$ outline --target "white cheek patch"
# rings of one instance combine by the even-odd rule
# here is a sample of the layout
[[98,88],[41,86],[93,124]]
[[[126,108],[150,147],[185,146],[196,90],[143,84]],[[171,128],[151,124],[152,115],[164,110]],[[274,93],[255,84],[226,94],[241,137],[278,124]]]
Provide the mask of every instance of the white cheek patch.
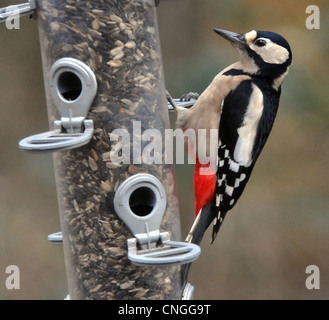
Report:
[[287,49],[267,39],[266,40],[267,44],[263,47],[259,47],[253,43],[250,44],[250,48],[254,51],[261,57],[264,62],[274,64],[281,64],[285,62],[289,57],[289,53]]

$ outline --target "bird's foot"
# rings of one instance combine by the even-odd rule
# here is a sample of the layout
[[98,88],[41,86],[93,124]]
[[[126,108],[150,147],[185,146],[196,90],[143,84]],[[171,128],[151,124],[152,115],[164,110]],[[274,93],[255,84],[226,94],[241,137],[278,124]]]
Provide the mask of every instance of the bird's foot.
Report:
[[197,100],[199,98],[199,94],[195,92],[188,92],[190,93],[185,94],[180,97],[180,101],[184,101]]
[[172,97],[171,97],[170,93],[166,90],[166,94],[167,100],[168,101],[175,111],[177,111],[178,108],[176,103]]

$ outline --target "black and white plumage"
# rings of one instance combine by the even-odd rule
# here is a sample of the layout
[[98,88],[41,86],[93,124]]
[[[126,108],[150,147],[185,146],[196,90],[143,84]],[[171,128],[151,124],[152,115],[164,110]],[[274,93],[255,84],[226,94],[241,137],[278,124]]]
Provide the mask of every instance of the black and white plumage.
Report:
[[[218,129],[218,157],[213,163],[217,163],[216,174],[216,182],[213,195],[204,205],[200,211],[186,241],[199,244],[206,229],[214,221],[212,240],[214,240],[227,212],[232,209],[240,197],[248,181],[256,161],[259,156],[270,133],[278,110],[282,81],[287,73],[292,60],[292,54],[288,42],[281,36],[275,33],[266,31],[251,31],[245,34],[239,34],[215,28],[214,31],[232,43],[241,56],[241,60],[228,67],[216,76],[191,109],[178,108],[177,125],[182,128],[203,129]],[[202,192],[198,191],[195,198],[202,197]],[[194,141],[196,150],[198,141]]]

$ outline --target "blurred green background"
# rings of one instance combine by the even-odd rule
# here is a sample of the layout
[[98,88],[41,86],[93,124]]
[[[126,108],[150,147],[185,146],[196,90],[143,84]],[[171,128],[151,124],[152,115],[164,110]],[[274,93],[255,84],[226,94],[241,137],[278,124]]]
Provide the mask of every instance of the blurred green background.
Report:
[[[194,299],[329,299],[329,172],[328,168],[329,150],[329,109],[328,88],[329,58],[329,4],[327,0],[320,1],[288,0],[284,1],[236,0],[227,1],[211,0],[185,0],[163,1],[158,8],[158,19],[167,89],[175,97],[190,91],[202,92],[219,71],[239,58],[230,45],[211,30],[215,27],[240,32],[255,30],[269,30],[282,34],[290,43],[293,53],[293,64],[283,86],[280,108],[271,136],[257,164],[244,194],[234,209],[228,215],[214,244],[210,245],[210,231],[206,234],[202,243],[202,256],[192,265],[189,280],[195,287]],[[17,144],[21,138],[49,129],[46,109],[36,21],[22,18],[20,30],[7,30],[4,23],[0,25],[0,218],[0,299],[62,299],[68,294],[62,247],[48,244],[47,235],[60,230],[53,165],[51,154],[31,154],[21,151]],[[177,165],[176,171],[183,237],[187,234],[194,217],[193,165]],[[308,30],[305,25],[306,7],[312,3],[320,8],[320,30]],[[320,290],[309,290],[304,286],[307,275],[304,271],[308,265],[317,265],[320,269]],[[20,290],[6,290],[6,267],[12,264],[20,267]],[[23,2],[19,1],[1,1],[1,6]]]

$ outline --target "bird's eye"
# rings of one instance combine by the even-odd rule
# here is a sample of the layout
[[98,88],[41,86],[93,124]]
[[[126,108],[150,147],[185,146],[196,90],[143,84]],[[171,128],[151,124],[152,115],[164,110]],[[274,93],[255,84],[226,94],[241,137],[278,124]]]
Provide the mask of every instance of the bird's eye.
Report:
[[262,39],[257,39],[255,42],[255,43],[257,46],[262,47],[266,45],[266,40]]

